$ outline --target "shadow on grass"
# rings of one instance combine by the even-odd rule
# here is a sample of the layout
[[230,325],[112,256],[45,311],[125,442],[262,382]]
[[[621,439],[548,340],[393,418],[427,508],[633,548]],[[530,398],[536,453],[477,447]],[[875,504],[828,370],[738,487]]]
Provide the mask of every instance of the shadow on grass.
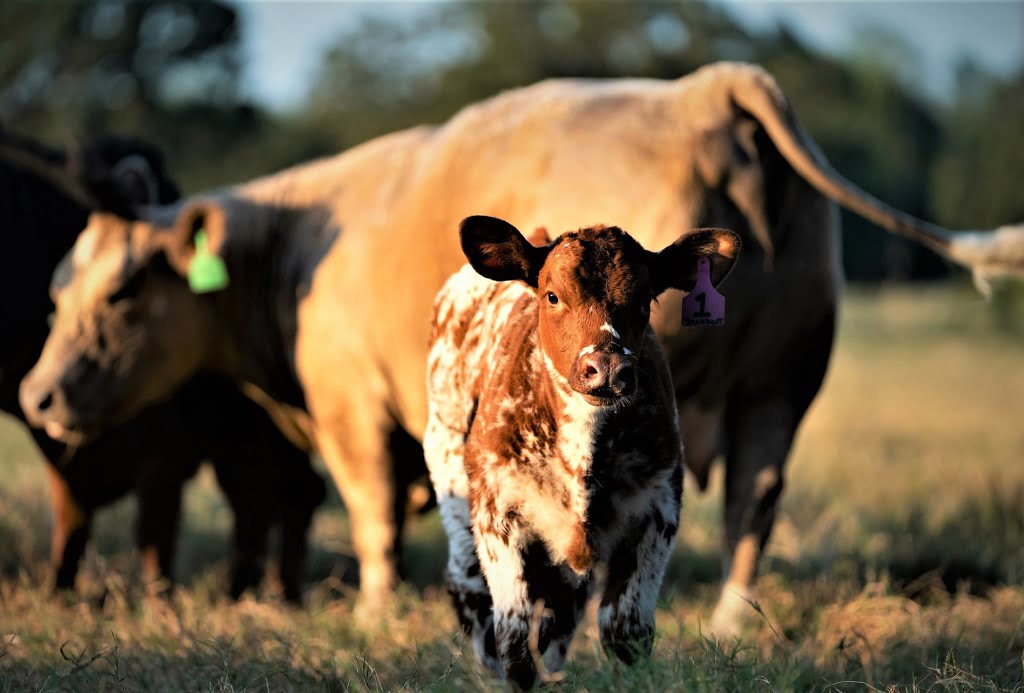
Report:
[[[1000,487],[994,485],[985,496],[970,496],[938,522],[931,518],[930,508],[919,505],[859,517],[856,534],[835,545],[827,536],[795,562],[769,557],[761,571],[792,583],[822,577],[849,580],[862,586],[884,577],[906,596],[924,603],[935,596],[957,592],[982,596],[995,585],[1020,583],[1024,578],[1024,483]],[[176,571],[179,582],[187,586],[213,580],[225,584],[231,551],[230,516],[222,506],[186,514],[181,531]],[[0,514],[0,575],[12,577],[28,568],[32,574],[43,574],[49,523],[46,506],[20,494],[0,498],[5,508]],[[358,565],[347,545],[347,521],[341,503],[334,496],[319,512],[317,538],[311,544],[306,578],[310,586],[329,581],[347,588],[357,587]],[[403,577],[419,591],[442,585],[447,546],[436,511],[410,519],[402,563]],[[134,505],[123,502],[113,508],[96,528],[93,560],[86,562],[85,570],[125,570],[133,564]],[[691,588],[718,584],[722,578],[721,558],[716,551],[693,551],[682,543],[671,560],[665,578],[666,592],[685,594]],[[819,498],[807,498],[794,505],[803,509],[799,523],[812,523],[816,510],[823,514],[829,505]],[[884,550],[865,551],[869,541],[883,539]],[[199,504],[215,505],[220,502],[204,498]]]

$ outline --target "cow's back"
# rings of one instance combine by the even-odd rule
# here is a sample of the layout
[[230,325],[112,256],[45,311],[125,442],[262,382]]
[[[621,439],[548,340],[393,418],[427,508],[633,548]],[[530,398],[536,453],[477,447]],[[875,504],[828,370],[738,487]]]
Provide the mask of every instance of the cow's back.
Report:
[[[327,207],[339,236],[315,272],[310,291],[300,303],[296,366],[314,414],[342,415],[351,407],[349,387],[361,380],[360,397],[372,392],[417,439],[422,437],[427,411],[424,387],[432,298],[464,260],[458,245],[458,222],[472,214],[498,215],[520,228],[567,229],[606,222],[626,227],[646,248],[660,249],[694,226],[721,226],[736,230],[744,238],[744,251],[723,291],[730,300],[724,329],[681,328],[679,295],[664,295],[651,320],[665,346],[679,392],[689,397],[719,403],[738,380],[755,383],[793,342],[785,334],[813,333],[833,312],[838,273],[834,207],[797,177],[752,122],[733,108],[727,81],[764,74],[749,66],[722,63],[676,81],[634,80],[609,81],[555,80],[507,93],[468,108],[437,129],[419,128],[383,137],[339,155],[240,188],[244,197]],[[764,185],[764,195],[728,187],[737,165]],[[750,211],[765,214],[772,234],[768,241],[753,234]],[[758,160],[734,162],[736,147],[757,145]],[[331,380],[321,375],[346,370]]]

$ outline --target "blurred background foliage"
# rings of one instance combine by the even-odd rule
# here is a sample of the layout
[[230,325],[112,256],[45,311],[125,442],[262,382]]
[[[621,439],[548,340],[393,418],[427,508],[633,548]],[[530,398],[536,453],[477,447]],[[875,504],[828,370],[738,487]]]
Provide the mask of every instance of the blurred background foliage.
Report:
[[[955,228],[986,228],[1024,219],[1024,197],[1019,191],[1024,154],[1024,70],[1011,78],[999,78],[972,64],[960,65],[957,91],[941,104],[927,99],[918,87],[921,76],[912,48],[897,35],[882,29],[862,29],[854,49],[838,58],[813,49],[786,27],[752,33],[720,6],[699,2],[502,2],[449,2],[381,15],[365,14],[328,49],[304,101],[286,112],[272,112],[245,97],[240,80],[240,24],[238,8],[224,2],[95,0],[41,3],[21,1],[0,3],[0,43],[0,125],[56,143],[106,132],[137,134],[161,144],[187,192],[244,179],[352,146],[380,134],[424,122],[441,122],[465,105],[502,90],[557,76],[677,78],[712,60],[729,59],[759,62],[774,74],[794,104],[801,120],[839,171],[870,192],[912,214]],[[844,216],[846,276],[865,281],[935,278],[949,275],[949,268],[930,252],[887,235],[856,217]],[[1009,321],[1016,299],[1005,299]]]

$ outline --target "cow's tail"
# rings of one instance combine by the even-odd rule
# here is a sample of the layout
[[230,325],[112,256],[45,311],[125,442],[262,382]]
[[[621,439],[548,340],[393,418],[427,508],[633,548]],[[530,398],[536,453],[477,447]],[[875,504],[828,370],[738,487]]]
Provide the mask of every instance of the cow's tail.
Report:
[[921,220],[890,206],[867,193],[836,172],[800,125],[780,88],[768,73],[757,67],[735,72],[736,77],[731,86],[732,99],[737,106],[757,120],[765,130],[780,153],[804,179],[821,193],[839,204],[891,232],[919,242],[972,271],[980,290],[987,293],[988,279],[1001,276],[1024,277],[1024,224],[1010,225],[987,231],[972,230],[955,232]]

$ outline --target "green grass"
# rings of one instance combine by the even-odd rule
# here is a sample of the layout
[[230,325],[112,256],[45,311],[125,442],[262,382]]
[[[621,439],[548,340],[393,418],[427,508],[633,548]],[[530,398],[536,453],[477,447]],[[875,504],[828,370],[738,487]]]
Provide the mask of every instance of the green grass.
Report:
[[[687,488],[679,549],[670,566],[659,613],[655,656],[630,669],[600,655],[592,620],[580,631],[561,690],[815,691],[819,690],[1024,691],[1024,425],[1024,350],[1018,338],[994,331],[987,306],[963,288],[935,287],[848,294],[838,344],[825,387],[801,430],[758,598],[758,612],[742,642],[718,647],[699,637],[717,596],[721,469],[704,497]],[[189,485],[178,571],[185,584],[169,602],[147,598],[135,578],[131,546],[132,502],[120,503],[101,514],[75,599],[54,599],[45,588],[48,515],[43,468],[26,437],[12,424],[0,425],[0,690],[475,690],[501,687],[473,663],[438,580],[444,560],[443,534],[434,514],[414,521],[406,567],[411,579],[376,627],[359,628],[352,616],[352,559],[343,512],[336,500],[317,514],[307,609],[281,606],[272,588],[232,605],[224,597],[230,518],[208,472]]]

